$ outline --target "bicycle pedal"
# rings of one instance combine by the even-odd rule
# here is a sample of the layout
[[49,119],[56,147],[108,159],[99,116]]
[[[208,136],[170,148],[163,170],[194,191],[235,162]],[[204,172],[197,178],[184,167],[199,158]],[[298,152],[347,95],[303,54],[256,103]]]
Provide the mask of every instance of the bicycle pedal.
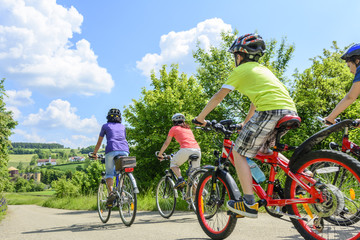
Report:
[[241,215],[233,212],[229,210],[227,211],[227,215],[229,215],[236,218],[243,218],[245,217]]

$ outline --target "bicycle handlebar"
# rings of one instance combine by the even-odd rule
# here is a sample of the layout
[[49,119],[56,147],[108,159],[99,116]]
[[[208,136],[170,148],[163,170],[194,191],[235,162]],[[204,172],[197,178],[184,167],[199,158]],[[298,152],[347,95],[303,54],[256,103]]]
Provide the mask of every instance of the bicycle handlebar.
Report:
[[[161,161],[166,160],[170,160],[171,159],[173,154],[168,155],[164,153],[161,155],[163,156],[163,160]],[[155,154],[156,157],[158,157],[158,155],[159,151],[156,151]]]
[[[89,152],[88,155],[89,158],[93,159],[96,157],[93,156],[93,152]],[[102,154],[96,154],[97,158],[101,158],[100,159],[104,158],[104,155]]]
[[[234,131],[238,131],[242,129],[242,124],[232,124],[233,121],[231,120],[221,120],[219,123],[215,120],[210,121],[206,121],[206,125],[203,127],[196,127],[205,131],[215,130],[216,131],[221,132],[226,135],[226,134],[230,134],[231,135]],[[192,122],[196,124],[199,123],[196,119],[193,119]]]
[[[328,125],[332,125],[334,124],[330,122],[319,116],[315,118],[317,119],[317,120],[324,124]],[[355,120],[352,121],[352,126],[354,127],[358,127],[360,123],[360,122],[359,122]],[[341,119],[340,118],[336,118],[335,120],[335,124],[341,122]]]

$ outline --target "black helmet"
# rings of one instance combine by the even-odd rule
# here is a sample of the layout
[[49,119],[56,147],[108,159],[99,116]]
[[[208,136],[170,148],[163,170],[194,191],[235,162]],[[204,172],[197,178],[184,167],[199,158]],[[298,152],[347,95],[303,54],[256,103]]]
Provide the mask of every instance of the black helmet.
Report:
[[356,44],[355,44],[351,46],[341,58],[342,59],[347,61],[350,60],[351,57],[356,56],[360,56],[360,43]]
[[228,52],[234,53],[238,52],[242,52],[248,54],[249,54],[249,59],[252,60],[256,60],[256,61],[263,55],[264,51],[266,48],[265,43],[261,36],[256,33],[254,34],[246,34],[236,39],[228,50]]
[[121,123],[122,119],[121,117],[121,113],[119,109],[113,108],[109,110],[108,113],[107,117],[106,117],[109,123],[110,122]]
[[118,115],[116,116],[121,117],[121,113],[119,109],[113,108],[109,110],[108,115],[109,116],[113,115],[114,116]]

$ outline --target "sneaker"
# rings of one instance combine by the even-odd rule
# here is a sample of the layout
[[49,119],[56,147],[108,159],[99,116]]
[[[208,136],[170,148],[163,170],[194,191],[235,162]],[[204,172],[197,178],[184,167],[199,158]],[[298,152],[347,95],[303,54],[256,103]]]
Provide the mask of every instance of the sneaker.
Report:
[[186,183],[183,178],[179,178],[176,183],[174,187],[176,189],[180,189],[184,187]]
[[110,193],[107,199],[106,205],[108,206],[112,206],[114,201],[116,198],[116,194],[114,192],[110,192]]
[[255,203],[251,205],[249,205],[242,199],[236,201],[234,200],[230,200],[227,202],[227,206],[229,210],[243,216],[251,218],[257,218],[258,214],[258,203]]

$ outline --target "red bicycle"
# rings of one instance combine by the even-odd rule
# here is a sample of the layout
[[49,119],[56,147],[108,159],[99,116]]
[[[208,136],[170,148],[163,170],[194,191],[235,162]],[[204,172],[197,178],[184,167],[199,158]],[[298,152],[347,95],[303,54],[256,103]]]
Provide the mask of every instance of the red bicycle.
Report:
[[[253,179],[253,189],[260,199],[259,205],[264,206],[270,215],[276,217],[288,216],[296,229],[305,239],[360,239],[360,163],[350,156],[341,152],[330,150],[312,151],[313,147],[324,139],[331,133],[349,125],[349,123],[334,125],[320,131],[309,138],[298,147],[293,147],[280,143],[280,138],[285,131],[299,127],[301,121],[299,117],[291,116],[286,116],[278,122],[276,127],[277,131],[275,147],[272,155],[258,155],[254,158],[270,166],[269,177],[265,184],[266,190]],[[240,125],[233,124],[231,120],[223,120],[218,123],[214,121],[208,123],[204,130],[213,130],[224,134],[221,156],[218,151],[213,151],[216,158],[214,166],[207,167],[208,171],[200,180],[196,194],[197,218],[204,232],[213,239],[223,239],[229,236],[234,229],[239,216],[227,210],[226,201],[233,199],[237,200],[242,197],[235,181],[229,173],[229,166],[234,163],[232,151],[234,145],[230,138],[234,132],[241,129]],[[282,160],[277,153],[287,150],[295,150],[289,162]]]

